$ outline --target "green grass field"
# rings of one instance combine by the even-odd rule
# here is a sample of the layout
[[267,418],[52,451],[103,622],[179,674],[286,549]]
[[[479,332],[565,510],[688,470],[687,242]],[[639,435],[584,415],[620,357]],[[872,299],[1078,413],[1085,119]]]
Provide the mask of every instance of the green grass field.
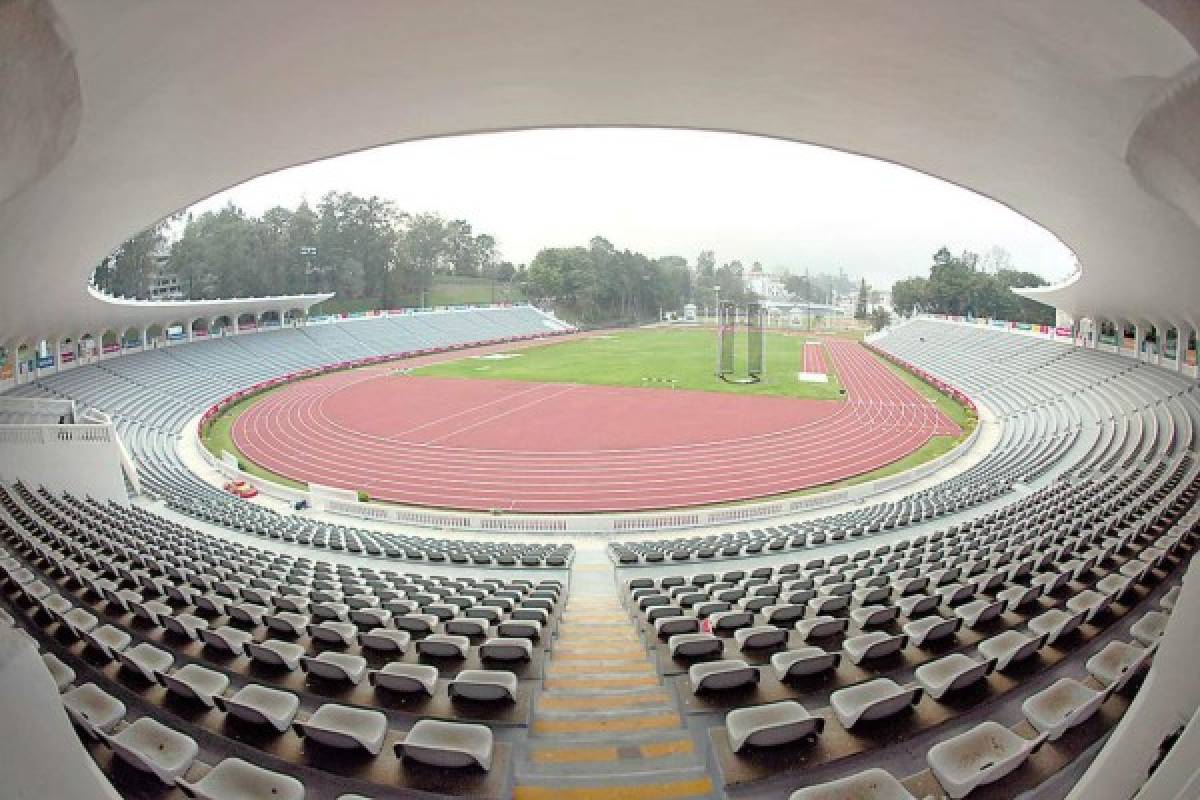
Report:
[[[522,349],[514,357],[497,361],[468,357],[416,369],[415,374],[445,377],[496,379],[635,387],[646,386],[665,387],[674,379],[676,388],[733,393],[819,399],[841,399],[841,385],[832,373],[828,383],[805,383],[797,380],[805,337],[771,333],[764,338],[766,376],[757,384],[730,384],[715,378],[715,332],[711,330],[683,329],[636,329]],[[744,370],[744,337],[738,337],[742,348],[737,362],[739,370]]]

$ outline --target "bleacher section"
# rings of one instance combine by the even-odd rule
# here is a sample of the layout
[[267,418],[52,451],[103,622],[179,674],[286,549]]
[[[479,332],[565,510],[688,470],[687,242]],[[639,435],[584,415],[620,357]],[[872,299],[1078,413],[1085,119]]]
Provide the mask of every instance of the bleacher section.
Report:
[[531,306],[454,310],[360,319],[213,339],[137,353],[47,376],[10,392],[18,396],[49,396],[73,399],[82,410],[93,406],[110,414],[137,463],[143,488],[183,513],[253,534],[332,550],[414,561],[533,566],[562,566],[569,558],[570,548],[541,543],[524,544],[463,542],[442,537],[407,536],[299,519],[237,500],[194,475],[180,460],[175,448],[185,424],[219,400],[247,386],[301,370],[354,359],[564,332],[570,327]]

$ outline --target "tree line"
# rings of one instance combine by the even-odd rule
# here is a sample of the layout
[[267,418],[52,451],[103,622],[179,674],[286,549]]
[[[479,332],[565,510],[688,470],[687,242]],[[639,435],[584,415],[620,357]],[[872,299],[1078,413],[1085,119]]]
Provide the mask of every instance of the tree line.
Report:
[[[114,295],[143,299],[149,298],[154,280],[161,272],[175,276],[186,300],[336,291],[341,298],[372,298],[382,308],[417,304],[437,274],[510,280],[517,272],[512,264],[499,260],[493,235],[475,232],[469,222],[429,213],[403,213],[389,200],[330,191],[313,207],[303,201],[293,210],[278,205],[257,217],[231,205],[184,219],[170,218],[131,238],[97,267],[93,280],[98,287]],[[183,222],[182,232],[162,257],[170,227]]]
[[1044,286],[1047,282],[1034,273],[1017,270],[1007,266],[1007,259],[1000,259],[1000,267],[993,271],[984,269],[978,254],[966,250],[957,257],[943,246],[933,256],[928,277],[915,277],[897,281],[892,288],[892,305],[897,312],[906,315],[914,311],[927,313],[990,318],[1054,325],[1055,311],[1053,307],[1013,293],[1011,288]]

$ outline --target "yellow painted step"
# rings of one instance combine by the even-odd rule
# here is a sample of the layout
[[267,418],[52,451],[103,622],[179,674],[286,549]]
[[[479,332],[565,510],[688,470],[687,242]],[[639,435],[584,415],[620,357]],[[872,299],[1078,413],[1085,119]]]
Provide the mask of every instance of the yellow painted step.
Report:
[[645,658],[647,650],[643,647],[617,647],[596,646],[587,648],[579,647],[570,648],[560,647],[556,648],[552,654],[552,663],[562,661],[587,661],[592,662],[612,659],[619,660],[625,660],[637,657]]
[[663,714],[597,719],[540,719],[534,721],[532,729],[534,733],[545,734],[565,734],[622,733],[679,728],[682,724],[678,714],[672,712]]
[[642,659],[620,661],[602,660],[598,658],[596,662],[567,662],[560,664],[550,663],[547,673],[550,677],[561,676],[565,677],[574,674],[621,674],[644,673],[656,674],[654,670],[646,660]]
[[657,675],[643,675],[623,677],[578,679],[572,678],[547,678],[544,682],[544,689],[614,689],[659,686]]
[[602,711],[623,708],[669,704],[670,699],[663,691],[640,694],[602,695],[590,696],[562,696],[542,695],[538,701],[538,708],[547,711]]
[[[595,747],[556,747],[534,748],[531,753],[531,760],[536,763],[589,763],[618,761],[621,757],[620,747],[612,746],[597,746]],[[637,756],[643,759],[651,759],[690,754],[694,749],[691,739],[679,739],[667,741],[642,744],[637,748]]]
[[515,800],[612,800],[617,797],[623,800],[675,800],[682,798],[711,796],[713,790],[711,780],[706,777],[697,779],[659,783],[647,783],[632,785],[610,785],[590,787],[566,786],[516,786],[514,794]]

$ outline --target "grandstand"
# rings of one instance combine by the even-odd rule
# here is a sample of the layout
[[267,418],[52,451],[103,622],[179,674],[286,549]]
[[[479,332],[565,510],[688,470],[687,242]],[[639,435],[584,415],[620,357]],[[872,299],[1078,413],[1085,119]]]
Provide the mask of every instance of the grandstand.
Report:
[[[0,77],[0,341],[8,357],[0,382],[0,765],[0,797],[241,800],[448,797],[586,800],[597,797],[810,800],[941,798],[1156,800],[1194,796],[1200,743],[1200,581],[1189,575],[1200,526],[1200,395],[1189,355],[1200,294],[1200,162],[1194,132],[1200,124],[1200,21],[1189,2],[965,4],[938,0],[891,6],[768,3],[751,12],[719,3],[380,8],[362,15],[337,4],[172,4],[30,0],[0,5],[0,39],[13,69]],[[586,339],[550,311],[529,305],[387,311],[329,320],[308,313],[329,294],[148,303],[103,295],[85,275],[123,235],[248,176],[396,139],[536,126],[549,122],[736,129],[875,155],[977,189],[1047,226],[1075,248],[1082,266],[1061,284],[1022,292],[1056,306],[1058,327],[915,315],[858,343],[812,335],[797,369],[829,372],[849,393],[795,426],[814,435],[675,462],[625,448],[614,463],[557,452],[495,470],[526,494],[527,507],[455,498],[489,448],[448,450],[438,438],[389,443],[443,458],[359,459],[368,472],[391,472],[397,496],[364,503],[357,472],[341,483],[299,482],[200,446],[203,427],[234,407],[443,360]],[[950,428],[923,393],[905,392],[888,361],[944,402],[960,403],[977,423],[956,448],[916,468],[852,484]],[[672,493],[711,473],[756,484],[758,492]],[[286,437],[332,437],[311,404]],[[898,388],[870,395],[846,373],[858,369]],[[303,88],[289,69],[299,51],[307,63]],[[1116,325],[1115,344],[1101,342],[1101,323]]]

